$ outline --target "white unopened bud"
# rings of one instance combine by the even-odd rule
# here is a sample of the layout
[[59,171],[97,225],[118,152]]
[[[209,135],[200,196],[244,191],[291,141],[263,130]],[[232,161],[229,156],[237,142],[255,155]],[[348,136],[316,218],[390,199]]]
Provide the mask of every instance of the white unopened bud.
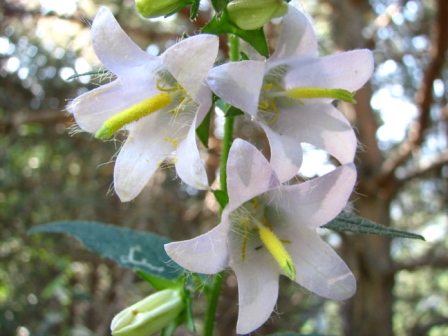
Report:
[[129,336],[144,336],[151,335],[159,331],[178,316],[184,308],[185,304],[182,295],[181,290],[177,289],[166,289],[155,293],[136,303],[125,309],[115,316],[111,323],[111,327],[112,335]]

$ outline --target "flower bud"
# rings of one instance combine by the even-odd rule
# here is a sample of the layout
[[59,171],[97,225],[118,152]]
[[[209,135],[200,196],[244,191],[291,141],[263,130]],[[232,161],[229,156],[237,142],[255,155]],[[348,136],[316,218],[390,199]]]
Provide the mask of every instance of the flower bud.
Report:
[[173,14],[177,10],[188,4],[190,2],[183,0],[135,0],[137,10],[140,14],[146,18],[153,18],[166,15]]
[[227,10],[230,20],[240,28],[246,30],[253,30],[259,28],[272,19],[283,16],[288,12],[288,5],[282,0],[233,0],[227,6]]
[[112,319],[111,326],[112,335],[128,336],[151,335],[159,331],[178,316],[186,306],[180,289],[175,289],[171,288],[160,291],[153,294],[123,310]]

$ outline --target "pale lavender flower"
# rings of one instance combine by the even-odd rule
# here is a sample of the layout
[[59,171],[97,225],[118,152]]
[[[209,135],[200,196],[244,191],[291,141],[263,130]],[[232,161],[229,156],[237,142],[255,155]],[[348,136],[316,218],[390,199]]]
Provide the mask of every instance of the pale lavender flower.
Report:
[[323,297],[342,301],[353,295],[356,289],[355,278],[344,262],[317,234],[316,229],[336,217],[344,207],[352,191],[356,178],[356,173],[353,163],[348,163],[321,177],[296,185],[282,185],[272,166],[256,148],[247,142],[237,138],[231,148],[227,166],[229,203],[223,212],[221,223],[209,232],[191,240],[176,242],[165,245],[166,252],[176,263],[193,272],[209,274],[217,273],[228,267],[232,268],[237,277],[239,294],[239,313],[236,333],[242,334],[249,333],[262,325],[269,317],[277,301],[279,275],[283,273],[307,289]]
[[67,110],[74,115],[77,123],[82,130],[93,133],[99,138],[111,137],[118,130],[128,130],[128,137],[115,162],[114,181],[115,191],[122,201],[129,201],[137,196],[163,161],[173,155],[177,173],[184,182],[198,189],[208,189],[207,175],[196,144],[195,130],[211,107],[211,92],[205,81],[208,71],[212,67],[218,52],[218,37],[210,35],[201,35],[188,38],[174,45],[157,57],[152,56],[140,49],[121,28],[110,11],[105,7],[101,7],[93,22],[91,34],[94,49],[102,64],[118,78],[114,81],[82,95],[78,97],[69,104]]
[[296,174],[302,160],[300,143],[306,142],[325,150],[343,164],[353,161],[357,144],[356,137],[350,124],[343,115],[330,103],[335,99],[353,102],[352,92],[361,88],[373,73],[373,58],[370,50],[356,50],[318,58],[317,43],[312,26],[303,14],[290,5],[288,13],[283,19],[283,24],[276,49],[272,56],[264,61],[251,60],[224,64],[212,69],[207,80],[212,91],[225,101],[250,115],[265,131],[271,145],[271,162],[281,182],[288,180]]

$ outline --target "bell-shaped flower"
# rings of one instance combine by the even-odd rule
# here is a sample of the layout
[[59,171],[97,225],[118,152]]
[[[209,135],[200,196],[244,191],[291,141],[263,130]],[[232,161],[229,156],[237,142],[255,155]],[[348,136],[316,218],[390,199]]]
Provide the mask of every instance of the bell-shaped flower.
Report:
[[121,28],[110,11],[106,7],[102,7],[94,19],[91,32],[93,47],[99,59],[108,70],[117,76],[116,80],[75,98],[66,109],[74,115],[76,122],[82,130],[93,133],[98,138],[107,138],[120,130],[127,130],[128,137],[116,160],[114,175],[114,189],[122,201],[129,201],[137,196],[164,160],[174,154],[173,160],[178,176],[187,184],[198,189],[208,189],[206,172],[197,147],[195,130],[207,113],[211,106],[211,92],[206,83],[206,77],[215,60],[218,50],[218,37],[210,35],[201,35],[188,38],[170,47],[161,55],[157,57],[152,56],[140,49]]
[[300,143],[306,142],[325,150],[342,164],[353,161],[357,144],[356,137],[350,124],[343,115],[331,103],[336,99],[353,102],[353,92],[364,85],[373,72],[373,58],[370,50],[356,50],[318,58],[317,42],[313,29],[306,17],[290,4],[288,14],[283,17],[283,23],[276,49],[270,58],[264,61],[254,60],[227,63],[212,69],[207,80],[212,91],[222,99],[245,112],[264,129],[269,140],[271,148],[271,161],[281,182],[287,181],[296,174],[302,159]]
[[247,142],[237,138],[231,148],[227,165],[229,202],[222,214],[221,223],[209,232],[190,240],[165,244],[165,249],[170,257],[181,266],[193,272],[211,274],[219,272],[228,267],[232,268],[237,277],[239,296],[239,313],[236,333],[246,334],[261,326],[269,317],[277,301],[279,275],[283,274],[312,292],[324,297],[337,300],[344,300],[353,295],[356,289],[355,278],[344,262],[317,234],[316,229],[336,217],[345,206],[356,180],[356,173],[353,163],[344,164],[326,175],[295,185],[282,185],[272,166],[256,148]]

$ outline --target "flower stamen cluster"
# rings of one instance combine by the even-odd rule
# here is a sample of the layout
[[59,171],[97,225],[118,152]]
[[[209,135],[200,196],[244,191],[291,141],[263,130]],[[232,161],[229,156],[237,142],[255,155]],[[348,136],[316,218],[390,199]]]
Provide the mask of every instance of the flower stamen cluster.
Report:
[[295,281],[296,277],[296,272],[294,264],[290,255],[282,244],[287,243],[291,244],[290,240],[285,240],[279,239],[275,233],[272,225],[267,219],[264,214],[267,207],[257,199],[259,198],[254,198],[237,209],[229,216],[233,226],[242,227],[244,234],[241,250],[241,258],[242,262],[246,262],[246,252],[248,240],[250,239],[250,232],[256,230],[258,233],[260,240],[280,267],[291,280]]

